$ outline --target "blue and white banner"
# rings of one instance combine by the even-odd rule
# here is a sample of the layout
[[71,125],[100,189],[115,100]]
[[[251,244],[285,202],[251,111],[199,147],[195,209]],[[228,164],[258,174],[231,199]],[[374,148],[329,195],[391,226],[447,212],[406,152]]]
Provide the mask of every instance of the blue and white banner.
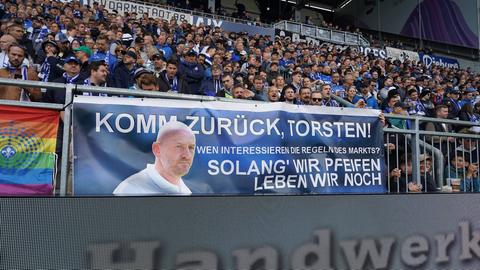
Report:
[[269,28],[258,26],[253,24],[249,24],[237,23],[224,20],[216,19],[193,15],[192,17],[192,21],[194,25],[198,26],[201,24],[208,26],[215,27],[220,27],[225,30],[229,32],[246,32],[250,35],[259,34],[261,35],[274,37],[275,33],[275,29],[273,27]]
[[458,60],[456,59],[445,57],[420,53],[419,54],[420,58],[423,63],[425,64],[427,68],[429,68],[433,65],[434,65],[447,68],[456,68],[456,69],[460,68],[460,66]]
[[[386,191],[383,139],[381,124],[378,119],[379,111],[354,109],[291,105],[284,103],[237,103],[214,101],[209,102],[173,100],[96,97],[75,97],[73,117],[74,137],[74,195],[113,195],[191,194],[246,195],[271,193],[284,194],[338,193],[382,193]],[[181,132],[173,133],[172,122],[185,126]]]

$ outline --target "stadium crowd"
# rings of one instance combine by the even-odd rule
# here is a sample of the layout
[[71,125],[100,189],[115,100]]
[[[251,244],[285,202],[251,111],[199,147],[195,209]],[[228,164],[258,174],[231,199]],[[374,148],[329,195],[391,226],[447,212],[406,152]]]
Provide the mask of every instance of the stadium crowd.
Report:
[[[229,33],[218,27],[198,26],[174,19],[167,21],[144,14],[131,13],[120,15],[115,11],[110,12],[97,2],[88,7],[74,1],[67,3],[45,0],[0,0],[0,77],[110,87],[213,96],[235,99],[247,99],[268,102],[284,102],[293,104],[332,107],[342,106],[331,96],[339,96],[351,103],[350,107],[381,109],[384,113],[458,119],[478,123],[480,116],[480,75],[467,70],[447,68],[433,65],[429,68],[421,63],[376,58],[372,55],[365,56],[350,48],[339,51],[287,39],[241,33]],[[65,103],[65,92],[46,89],[23,89],[12,86],[0,86],[0,99]],[[477,165],[464,159],[452,161],[459,178],[471,184],[463,191],[479,191]],[[392,164],[407,164],[391,171],[392,188],[411,172],[411,161],[404,157],[400,160],[391,160]],[[455,131],[470,133],[476,131],[446,124],[428,123],[423,127],[427,130],[449,132]],[[436,186],[410,184],[393,191],[436,191]],[[388,125],[398,128],[410,128],[409,120],[389,119]],[[423,155],[421,171],[431,173],[433,164],[427,165],[429,156]],[[449,143],[450,137],[436,144]],[[92,93],[77,93],[83,95],[92,95]],[[469,150],[477,148],[469,144]]]

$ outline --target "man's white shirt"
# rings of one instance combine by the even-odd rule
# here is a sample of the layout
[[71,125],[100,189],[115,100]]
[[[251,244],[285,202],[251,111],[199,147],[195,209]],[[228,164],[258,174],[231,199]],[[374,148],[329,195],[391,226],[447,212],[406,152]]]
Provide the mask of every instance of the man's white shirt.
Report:
[[193,193],[190,191],[181,178],[179,185],[174,185],[168,181],[157,172],[153,164],[147,164],[146,168],[139,172],[129,177],[120,183],[113,192],[114,195],[152,195],[156,194],[179,195],[189,195]]

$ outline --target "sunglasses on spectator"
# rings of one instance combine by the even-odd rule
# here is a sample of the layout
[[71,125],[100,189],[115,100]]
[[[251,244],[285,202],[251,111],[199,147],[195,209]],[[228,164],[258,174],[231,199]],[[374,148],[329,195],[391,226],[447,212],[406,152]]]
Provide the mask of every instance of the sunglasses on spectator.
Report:
[[317,102],[317,101],[321,101],[321,98],[313,98],[310,100]]

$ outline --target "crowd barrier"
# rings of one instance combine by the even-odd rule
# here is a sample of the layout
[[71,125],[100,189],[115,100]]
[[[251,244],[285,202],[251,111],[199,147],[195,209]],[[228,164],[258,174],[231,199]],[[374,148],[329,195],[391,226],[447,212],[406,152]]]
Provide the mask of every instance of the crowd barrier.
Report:
[[[470,127],[480,125],[461,121],[396,115],[388,114],[386,120],[396,118],[411,121],[411,129],[407,130],[391,128],[384,128],[382,136],[384,136],[383,144],[388,150],[382,169],[382,183],[388,192],[392,190],[390,178],[393,169],[402,167],[401,159],[406,163],[404,167],[408,167],[407,160],[412,160],[412,173],[406,176],[405,182],[397,182],[397,185],[406,185],[412,181],[420,185],[425,185],[426,174],[431,174],[436,185],[436,191],[452,192],[452,185],[458,188],[458,168],[452,168],[452,155],[462,155],[460,149],[456,149],[462,144],[470,152],[465,159],[471,163],[478,163],[479,151],[477,147],[469,147],[477,145],[480,136],[475,134],[447,133],[421,130],[421,124],[427,122],[435,122],[448,123]],[[207,104],[215,102],[233,102],[237,104],[245,104],[253,108],[260,104],[270,106],[269,104],[249,101],[225,99],[212,97],[145,91],[133,91],[126,89],[105,88],[97,87],[13,80],[7,79],[0,79],[0,85],[13,85],[21,87],[35,87],[53,89],[57,91],[66,91],[66,104],[53,104],[25,102],[0,100],[0,105],[42,108],[51,109],[64,112],[63,122],[65,127],[62,135],[63,143],[60,166],[61,167],[59,196],[64,196],[73,194],[66,188],[72,185],[70,176],[71,172],[69,164],[72,160],[69,146],[72,126],[72,102],[74,98],[74,94],[79,92],[104,93],[111,95],[144,97],[163,100],[168,99],[176,104],[180,101],[201,102]],[[431,160],[430,169],[421,171],[419,164],[424,154],[428,154]],[[327,146],[335,146],[343,142],[326,141]],[[298,106],[300,112],[310,112],[302,106]],[[352,113],[343,117],[349,117],[355,114],[345,109],[344,114]],[[442,138],[448,138],[449,144],[442,144]],[[126,103],[133,103],[135,99],[124,99]],[[357,143],[364,144],[373,144],[364,140]],[[334,97],[341,103],[347,103],[338,97]],[[337,120],[332,117],[333,121],[346,121],[345,119]],[[379,192],[379,190],[364,191],[362,192]],[[456,174],[450,174],[451,170],[456,170]],[[303,122],[313,121],[314,117],[309,119]],[[108,100],[103,107],[108,108]],[[447,172],[451,177],[444,178]],[[103,121],[100,115],[97,121]],[[336,192],[353,192],[341,190]],[[372,125],[372,132],[376,132]],[[255,115],[261,115],[260,111]],[[100,103],[106,101],[101,99]],[[116,101],[121,105],[121,101]]]

